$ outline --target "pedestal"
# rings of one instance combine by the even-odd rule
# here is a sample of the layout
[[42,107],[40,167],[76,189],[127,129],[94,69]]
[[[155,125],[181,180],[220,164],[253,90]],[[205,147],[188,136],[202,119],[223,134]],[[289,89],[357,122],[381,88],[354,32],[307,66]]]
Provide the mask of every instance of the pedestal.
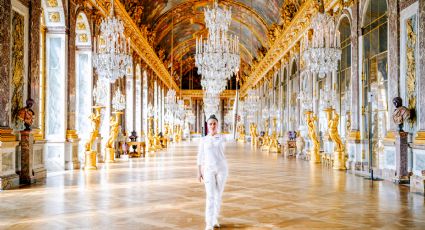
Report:
[[96,151],[95,151],[97,155],[97,160],[99,163],[103,163],[104,162],[104,158],[102,154],[102,148],[101,150],[102,144],[102,137],[99,135],[96,139],[95,143],[95,147]]
[[84,169],[87,170],[95,170],[97,169],[96,162],[96,158],[97,152],[95,151],[86,151],[85,154],[85,164]]
[[396,150],[396,175],[393,179],[393,182],[399,184],[407,184],[411,181],[409,181],[407,166],[408,168],[408,142],[407,137],[408,139],[408,133],[406,132],[394,132],[396,140],[395,144]]
[[333,154],[333,169],[338,170],[346,170],[346,168],[345,153],[343,152],[335,151]]
[[18,146],[19,142],[15,141],[9,141],[5,142],[0,142],[0,190],[9,189],[11,189],[19,186],[19,177],[16,173],[16,146]]
[[38,159],[40,157],[34,155],[33,146],[34,142],[34,138],[31,131],[21,131],[21,161],[20,180],[20,184],[28,184],[40,182],[45,182],[46,174],[46,170],[42,167],[38,167],[34,165],[35,161],[34,159]]
[[65,161],[65,170],[70,170],[79,169],[80,167],[80,163],[78,158],[79,148],[79,143],[80,139],[68,139],[66,144]]
[[105,158],[105,162],[107,163],[111,163],[115,162],[115,149],[111,148],[106,148]]

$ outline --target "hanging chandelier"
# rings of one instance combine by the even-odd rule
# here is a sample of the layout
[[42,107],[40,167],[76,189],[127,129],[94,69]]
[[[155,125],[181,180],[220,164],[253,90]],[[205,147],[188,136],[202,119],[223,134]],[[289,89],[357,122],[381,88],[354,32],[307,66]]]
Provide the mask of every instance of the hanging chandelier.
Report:
[[132,64],[132,59],[130,53],[130,40],[125,38],[124,33],[124,26],[122,21],[114,16],[114,1],[112,0],[110,14],[107,18],[102,20],[100,27],[100,34],[97,39],[94,39],[94,45],[93,64],[97,71],[99,77],[107,79],[112,83],[126,74],[129,66]]
[[319,12],[316,16],[312,21],[311,25],[313,30],[314,30],[312,44],[308,45],[308,37],[306,40],[306,44],[307,50],[304,51],[303,56],[306,63],[306,70],[312,73],[316,73],[321,78],[325,77],[325,75],[334,71],[338,70],[338,62],[341,58],[341,51],[338,47],[338,43],[339,36],[335,36],[335,23],[332,17],[328,14]]
[[213,94],[222,92],[225,89],[227,80],[229,79],[238,71],[240,63],[239,46],[239,39],[237,36],[233,35],[228,36],[227,34],[231,21],[231,9],[224,8],[220,8],[215,0],[212,10],[209,8],[204,9],[205,18],[205,22],[208,29],[208,37],[204,40],[202,36],[196,40],[196,45],[195,64],[198,69],[198,74],[202,74],[201,84],[206,91]]

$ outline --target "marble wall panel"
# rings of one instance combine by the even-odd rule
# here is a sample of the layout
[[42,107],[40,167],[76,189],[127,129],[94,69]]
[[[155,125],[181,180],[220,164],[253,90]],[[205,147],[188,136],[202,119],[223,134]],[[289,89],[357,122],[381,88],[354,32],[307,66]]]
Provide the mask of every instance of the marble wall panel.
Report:
[[420,176],[422,175],[421,171],[424,170],[425,170],[425,150],[419,149],[413,149],[413,173],[416,175]]
[[4,175],[9,175],[15,173],[15,149],[9,149],[9,151],[4,151],[1,155],[2,159],[1,164],[1,174]]
[[40,127],[39,114],[39,110],[41,101],[40,92],[40,44],[41,40],[40,33],[40,28],[41,24],[40,22],[40,18],[42,11],[41,4],[41,0],[32,0],[30,5],[31,9],[29,22],[30,20],[29,43],[29,95],[35,102],[32,108],[36,115],[34,119],[33,127]]
[[[418,30],[419,35],[418,58],[419,61],[418,66],[419,71],[418,72],[418,76],[423,79],[423,76],[425,76],[425,0],[419,0],[419,32]],[[418,111],[418,130],[425,130],[425,105],[424,107],[425,101],[425,81],[420,79],[417,91],[418,89],[418,96],[417,101],[419,102]]]
[[[400,54],[399,49],[400,45],[399,36],[400,32],[399,19],[400,15],[398,10],[399,6],[399,0],[395,1],[388,1],[388,31],[390,31],[388,34],[388,96],[388,111],[394,111],[395,108],[392,102],[392,98],[399,96],[400,92],[399,82],[400,60]],[[390,122],[389,130],[396,130],[396,126],[394,122]],[[405,102],[402,103],[405,104]]]
[[385,146],[384,153],[382,156],[382,158],[380,160],[384,169],[390,169],[395,170],[396,168],[396,152],[395,147],[391,146]]
[[25,66],[24,62],[25,54],[25,16],[17,12],[12,10],[12,45],[11,49],[12,53],[11,58],[11,90],[11,112],[13,127],[15,124],[17,119],[16,117],[19,109],[23,107],[24,90],[25,80]]
[[48,172],[54,172],[63,171],[65,167],[64,166],[65,161],[64,158],[65,149],[64,148],[64,144],[47,144],[47,150],[44,157],[45,161],[45,166]]
[[67,15],[69,22],[67,25],[69,25],[68,29],[69,33],[67,45],[68,52],[67,79],[68,87],[67,102],[68,100],[67,127],[65,127],[69,130],[75,130],[76,128],[75,124],[76,120],[75,118],[76,116],[75,111],[76,113],[76,62],[76,19],[77,21],[76,6],[73,0],[68,4],[70,14]]
[[359,58],[358,53],[359,45],[358,41],[359,37],[359,22],[358,9],[359,5],[354,3],[351,9],[351,44],[352,50],[351,55],[351,78],[352,76],[351,83],[351,94],[352,92],[351,99],[351,130],[360,130],[359,122],[360,118],[359,109],[359,82]]
[[[10,58],[0,58],[0,120],[0,127],[9,127],[9,106],[10,108],[9,99],[10,89],[9,84],[10,62]],[[0,23],[0,53],[4,56],[8,57],[10,54],[11,42],[10,44],[11,34],[11,29],[10,25],[11,21],[11,0],[0,0],[0,21],[3,23]]]
[[400,11],[404,10],[406,8],[412,4],[418,1],[419,0],[400,0]]
[[89,59],[90,57],[88,53],[78,53],[78,68],[77,85],[78,89],[77,98],[77,130],[80,138],[87,138],[91,130],[90,120],[88,118],[91,113],[91,103],[90,99],[92,94],[91,93],[91,74],[87,74],[91,72],[91,63]]

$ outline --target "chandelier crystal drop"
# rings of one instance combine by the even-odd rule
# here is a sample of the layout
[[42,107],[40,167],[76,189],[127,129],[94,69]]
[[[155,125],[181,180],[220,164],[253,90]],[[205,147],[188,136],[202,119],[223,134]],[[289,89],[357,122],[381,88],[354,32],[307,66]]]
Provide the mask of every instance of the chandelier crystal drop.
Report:
[[112,102],[112,106],[116,111],[120,111],[124,110],[126,105],[125,96],[122,94],[120,89],[118,88],[113,97]]
[[123,77],[127,72],[128,68],[132,63],[132,59],[130,53],[130,40],[125,38],[124,33],[124,26],[122,21],[114,16],[114,2],[112,0],[110,14],[107,18],[102,20],[100,27],[100,35],[94,39],[94,46],[93,63],[100,78],[108,79],[112,84],[118,79]]
[[312,44],[308,44],[309,42],[307,37],[306,42],[306,47],[309,47],[303,52],[303,57],[306,63],[306,69],[312,73],[316,73],[321,78],[325,77],[325,75],[334,71],[338,70],[338,62],[341,58],[341,50],[338,48],[339,44],[339,34],[336,30],[334,19],[329,15],[325,13],[318,13],[312,21],[311,26],[314,31],[313,36]]
[[107,104],[108,92],[108,87],[109,82],[104,80],[105,79],[98,79],[95,86],[93,90],[93,97],[96,105],[100,106],[104,106]]

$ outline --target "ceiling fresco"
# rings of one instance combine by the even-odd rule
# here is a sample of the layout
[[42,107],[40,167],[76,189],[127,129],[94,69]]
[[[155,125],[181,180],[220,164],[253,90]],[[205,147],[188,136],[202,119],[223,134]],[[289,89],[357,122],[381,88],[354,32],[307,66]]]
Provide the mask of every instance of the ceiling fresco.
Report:
[[[195,51],[195,38],[201,35],[206,37],[208,33],[204,21],[204,8],[212,6],[214,0],[128,0],[123,2],[129,14],[149,39],[156,52],[167,68],[171,71],[171,59],[173,59],[173,66],[174,70],[180,68],[181,63],[188,64],[193,58]],[[277,26],[283,26],[289,19],[284,16],[289,14],[291,18],[294,14],[292,8],[298,8],[304,0],[222,0],[218,2],[221,7],[225,6],[232,8],[232,22],[229,30],[229,34],[238,35],[240,40],[242,69],[245,75],[249,74],[251,64],[255,60],[262,56],[271,45],[270,30]],[[185,68],[186,72],[193,68],[194,63]],[[292,14],[290,14],[283,9],[290,9]]]

